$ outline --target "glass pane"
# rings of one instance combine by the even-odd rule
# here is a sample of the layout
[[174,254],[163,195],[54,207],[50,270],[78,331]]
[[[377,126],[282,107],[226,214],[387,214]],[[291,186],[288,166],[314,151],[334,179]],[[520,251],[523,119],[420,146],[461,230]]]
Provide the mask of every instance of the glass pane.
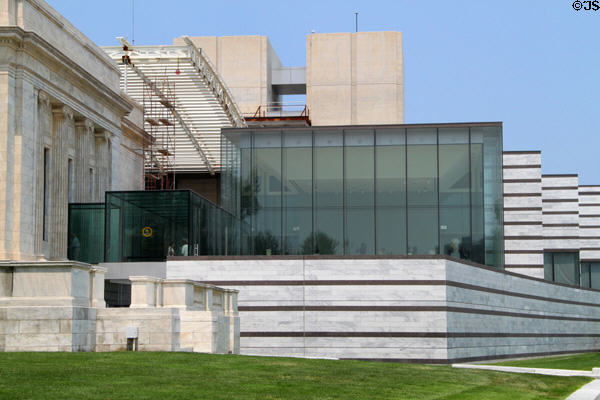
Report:
[[483,128],[472,128],[470,132],[474,132],[476,136],[482,135],[484,146],[484,204],[486,265],[503,268],[504,263],[503,256],[504,252],[503,227],[503,198],[502,175],[502,137],[501,128],[495,127],[485,127]]
[[553,258],[552,253],[544,253],[544,279],[550,281],[554,281],[553,262]]
[[241,151],[241,164],[240,168],[241,180],[241,186],[240,190],[241,194],[240,205],[240,217],[243,228],[241,231],[241,254],[252,254],[252,242],[251,229],[252,217],[256,212],[256,189],[257,191],[256,179],[252,177],[251,156],[251,149],[247,148],[243,148]]
[[[444,254],[463,259],[471,259],[470,209],[470,181],[469,158],[469,144],[439,144],[439,175],[440,238],[442,250]],[[440,142],[442,136],[440,131]]]
[[342,147],[335,147],[333,148],[315,148],[315,207],[343,207],[343,199],[342,170],[343,166],[342,157]]
[[[438,184],[437,147],[434,140],[435,136],[435,130],[409,130],[407,132],[407,191],[408,223],[408,254],[439,254],[438,227]],[[409,144],[416,143],[431,143],[433,144]]]
[[87,204],[69,204],[69,220],[68,229],[69,233],[68,252],[68,259],[78,261],[89,263],[97,263],[104,262],[104,221],[105,205],[102,203],[91,203]]
[[484,219],[484,194],[483,171],[483,145],[478,143],[471,143],[470,149],[471,153],[471,219],[472,239],[471,260],[478,263],[485,264]]
[[594,262],[595,263],[590,263],[590,287],[596,289],[600,289],[600,263]]
[[[402,145],[392,145],[388,146],[377,146],[376,151],[376,226],[377,254],[406,254],[406,147]],[[379,144],[380,133],[378,130],[377,139]],[[389,137],[389,142],[393,142],[393,137]]]
[[345,147],[345,156],[346,222],[346,254],[374,254],[375,219],[374,210],[374,149],[372,145],[363,147]]
[[579,282],[578,270],[577,253],[553,253],[554,269],[554,274],[555,282],[578,286]]
[[255,148],[253,154],[254,160],[253,164],[256,188],[255,208],[256,212],[253,220],[254,254],[261,255],[281,254],[281,210],[282,194],[281,167],[281,147],[273,148]]
[[313,241],[314,243],[314,254],[343,254],[343,212],[342,207],[331,208],[319,208],[315,209],[315,232]]
[[283,173],[284,227],[284,254],[312,254],[312,223],[313,219],[312,212],[312,147],[302,148],[283,148]]
[[590,263],[581,263],[580,270],[580,285],[587,288],[591,287],[590,284]]
[[314,170],[315,181],[314,194],[315,208],[314,235],[315,253],[324,254],[343,254],[343,183],[343,147],[322,147],[314,149]]
[[306,208],[292,207],[286,209],[285,214],[284,237],[284,254],[313,254],[313,246],[312,223],[313,219],[312,208],[308,207]]

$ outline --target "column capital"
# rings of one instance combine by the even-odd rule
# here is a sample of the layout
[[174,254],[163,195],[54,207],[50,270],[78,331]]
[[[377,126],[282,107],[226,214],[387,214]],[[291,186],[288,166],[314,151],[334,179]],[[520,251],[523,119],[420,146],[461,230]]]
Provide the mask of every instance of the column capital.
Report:
[[83,119],[78,119],[74,122],[76,127],[84,130],[84,133],[89,134],[93,134],[94,132],[94,123],[91,119],[87,118],[81,118]]
[[110,139],[110,134],[107,130],[103,129],[96,131],[95,134],[94,133],[96,139],[101,140],[108,141],[109,137]]
[[49,108],[50,106],[50,98],[48,94],[44,91],[40,89],[38,91],[38,101],[39,105],[45,108]]
[[61,105],[63,106],[58,106],[53,108],[52,111],[54,115],[61,116],[68,120],[72,120],[74,117],[74,113],[72,109],[68,106],[66,105]]

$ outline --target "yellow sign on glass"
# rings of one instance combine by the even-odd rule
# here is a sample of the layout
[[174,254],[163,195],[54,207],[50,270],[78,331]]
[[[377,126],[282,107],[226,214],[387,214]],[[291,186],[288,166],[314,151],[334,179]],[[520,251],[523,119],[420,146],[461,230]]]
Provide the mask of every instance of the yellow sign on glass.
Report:
[[142,235],[147,238],[152,236],[153,232],[152,228],[147,226],[142,229]]

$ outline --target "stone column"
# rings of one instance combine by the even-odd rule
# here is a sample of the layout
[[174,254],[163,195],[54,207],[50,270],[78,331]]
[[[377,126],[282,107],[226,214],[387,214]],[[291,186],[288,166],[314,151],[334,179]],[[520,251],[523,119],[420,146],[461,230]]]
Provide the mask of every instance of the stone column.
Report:
[[[35,252],[39,258],[43,258],[44,254],[43,241],[44,217],[44,173],[45,175],[44,162],[45,138],[51,136],[51,114],[50,99],[47,93],[39,89],[37,99],[37,119],[36,146],[35,150],[36,154],[36,167],[35,184],[36,190],[34,191],[35,201]],[[45,223],[50,223],[48,218]]]
[[49,233],[49,239],[51,248],[50,257],[53,259],[66,259],[68,242],[67,234],[68,229],[68,140],[71,128],[73,130],[73,112],[71,108],[67,106],[61,106],[52,109],[53,117],[53,143],[51,157],[50,181],[52,186],[51,193],[52,194]]
[[108,187],[109,178],[108,175],[109,171],[108,164],[108,156],[109,134],[106,130],[102,130],[95,133],[96,145],[95,149],[96,161],[96,183],[97,181],[96,198],[94,201],[104,202],[104,194]]
[[94,122],[86,118],[75,122],[76,136],[76,156],[75,160],[76,176],[75,201],[82,203],[94,201],[90,196],[90,180],[89,171],[90,145],[94,132]]

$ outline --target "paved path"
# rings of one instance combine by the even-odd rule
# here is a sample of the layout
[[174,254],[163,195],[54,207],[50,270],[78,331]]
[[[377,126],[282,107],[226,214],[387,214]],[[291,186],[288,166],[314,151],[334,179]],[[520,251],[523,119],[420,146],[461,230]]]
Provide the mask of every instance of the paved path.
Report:
[[452,364],[452,367],[457,368],[489,370],[505,372],[536,374],[558,376],[583,376],[595,379],[593,381],[585,385],[575,392],[570,395],[566,400],[596,400],[600,399],[600,372],[600,368],[595,368],[591,371],[570,370],[558,369],[530,368],[503,366],[472,364]]

